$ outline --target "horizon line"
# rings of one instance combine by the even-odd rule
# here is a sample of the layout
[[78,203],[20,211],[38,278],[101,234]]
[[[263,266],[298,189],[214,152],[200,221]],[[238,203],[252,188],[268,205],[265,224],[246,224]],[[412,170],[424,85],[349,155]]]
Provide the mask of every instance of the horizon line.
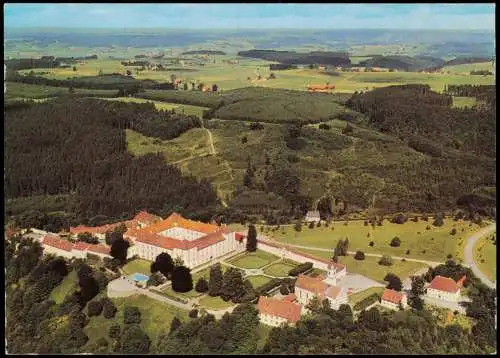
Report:
[[250,30],[260,31],[273,30],[313,31],[330,30],[363,30],[367,31],[374,30],[399,31],[474,31],[495,32],[495,29],[476,29],[472,28],[468,29],[462,29],[450,28],[446,29],[440,28],[414,28],[410,29],[400,28],[364,28],[356,27],[334,28],[299,28],[299,29],[292,27],[275,27],[255,28],[251,27],[239,28],[220,28],[216,27],[198,28],[168,27],[83,27],[37,26],[28,27],[24,26],[11,26],[9,27],[5,26],[4,30],[12,29],[21,30],[47,29],[60,30],[171,30],[194,31],[221,30],[231,31]]

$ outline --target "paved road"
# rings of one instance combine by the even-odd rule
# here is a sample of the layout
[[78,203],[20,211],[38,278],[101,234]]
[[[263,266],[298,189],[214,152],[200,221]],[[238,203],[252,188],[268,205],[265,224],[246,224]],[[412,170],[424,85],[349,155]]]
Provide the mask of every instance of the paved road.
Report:
[[496,288],[496,282],[492,282],[479,268],[474,261],[473,256],[473,249],[477,241],[482,237],[490,234],[496,230],[496,225],[492,224],[469,237],[465,249],[464,256],[465,260],[465,264],[469,266],[477,277],[481,279],[481,281],[491,288]]

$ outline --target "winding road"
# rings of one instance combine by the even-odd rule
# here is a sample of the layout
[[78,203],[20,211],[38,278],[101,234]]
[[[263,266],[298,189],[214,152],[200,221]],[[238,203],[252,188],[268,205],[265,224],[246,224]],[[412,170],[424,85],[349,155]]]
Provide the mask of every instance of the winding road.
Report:
[[479,268],[476,264],[473,257],[473,250],[475,245],[480,238],[486,235],[488,235],[496,231],[496,225],[492,224],[481,230],[469,237],[467,243],[465,247],[464,259],[466,265],[470,267],[476,276],[481,279],[482,282],[491,288],[496,288],[496,282],[492,282]]

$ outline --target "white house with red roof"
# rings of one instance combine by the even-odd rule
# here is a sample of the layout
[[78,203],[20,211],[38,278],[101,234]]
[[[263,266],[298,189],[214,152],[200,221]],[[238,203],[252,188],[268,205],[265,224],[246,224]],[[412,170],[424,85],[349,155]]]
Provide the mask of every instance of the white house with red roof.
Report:
[[203,264],[233,251],[241,251],[245,250],[244,240],[240,237],[236,238],[236,233],[231,231],[225,226],[219,226],[186,219],[176,213],[172,213],[167,219],[156,221],[150,225],[137,228],[131,228],[124,234],[124,238],[128,239],[133,245],[129,250],[131,254],[137,255],[141,258],[152,261],[161,253],[165,252],[174,258],[179,257],[183,261],[185,266],[192,268]]
[[426,291],[426,295],[429,297],[449,301],[455,302],[459,301],[460,297],[460,291],[466,278],[465,274],[461,279],[456,282],[453,279],[437,275],[431,282],[427,287]]
[[286,296],[285,299],[280,300],[263,296],[260,296],[257,307],[259,312],[259,318],[262,323],[269,326],[278,327],[283,324],[288,325],[295,325],[300,320],[302,308],[301,305],[292,301],[290,296]]
[[405,294],[391,289],[385,289],[382,295],[381,300],[381,306],[383,306],[392,309],[399,310],[401,306],[403,309],[407,307],[407,298]]
[[306,306],[316,295],[322,301],[327,298],[330,303],[330,306],[334,309],[338,309],[341,304],[347,304],[348,300],[347,289],[344,287],[336,286],[334,277],[329,270],[329,274],[326,278],[325,276],[311,277],[300,274],[295,284],[295,293],[297,300],[301,305]]

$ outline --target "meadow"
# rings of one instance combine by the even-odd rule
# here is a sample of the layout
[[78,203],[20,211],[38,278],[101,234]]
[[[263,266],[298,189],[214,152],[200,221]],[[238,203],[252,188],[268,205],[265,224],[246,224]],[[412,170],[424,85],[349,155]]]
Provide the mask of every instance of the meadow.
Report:
[[468,74],[472,71],[486,70],[492,72],[494,71],[494,67],[491,61],[487,61],[489,62],[480,62],[478,63],[464,64],[447,66],[443,67],[443,71],[449,71],[452,73],[466,73]]
[[[492,235],[483,236],[483,237],[479,239],[473,249],[473,257],[475,262],[479,267],[482,272],[492,281],[496,281],[496,271],[497,265],[496,250],[496,246],[491,239]],[[496,241],[496,233],[493,235]]]
[[[366,253],[373,253],[435,261],[445,261],[449,253],[456,259],[458,242],[463,240],[479,228],[476,224],[469,226],[469,222],[444,219],[444,226],[438,227],[432,225],[432,218],[427,222],[420,220],[416,223],[410,220],[404,224],[393,224],[387,220],[383,221],[383,226],[365,226],[363,221],[350,221],[346,226],[344,222],[336,222],[328,227],[323,227],[310,229],[304,225],[301,232],[296,232],[292,226],[287,226],[273,232],[264,233],[280,242],[291,244],[330,249],[334,248],[340,239],[349,238],[349,251],[355,251],[360,250]],[[390,242],[395,237],[400,238],[402,244],[398,247],[390,247]],[[449,234],[454,227],[457,231],[456,235]],[[373,247],[368,244],[372,241],[374,242]],[[406,254],[409,249],[410,253]]]
[[77,271],[71,271],[55,289],[51,293],[49,298],[55,302],[56,304],[60,304],[64,301],[65,297],[71,295],[77,288],[78,284]]
[[[41,85],[36,85],[13,82],[6,82],[7,90],[4,98],[40,99],[51,97],[56,97],[70,94],[67,87],[57,87]],[[74,91],[73,96],[93,96],[112,97],[117,95],[117,91],[113,90],[101,90],[77,88]]]
[[[385,276],[389,273],[395,274],[403,280],[409,277],[427,266],[423,263],[393,259],[393,264],[390,266],[379,265],[380,258],[366,256],[364,260],[355,260],[353,255],[339,256],[339,262],[347,266],[347,272],[362,275],[379,282],[386,284],[384,280]],[[322,251],[303,249],[295,249],[297,250],[324,259],[331,259],[333,253]]]

